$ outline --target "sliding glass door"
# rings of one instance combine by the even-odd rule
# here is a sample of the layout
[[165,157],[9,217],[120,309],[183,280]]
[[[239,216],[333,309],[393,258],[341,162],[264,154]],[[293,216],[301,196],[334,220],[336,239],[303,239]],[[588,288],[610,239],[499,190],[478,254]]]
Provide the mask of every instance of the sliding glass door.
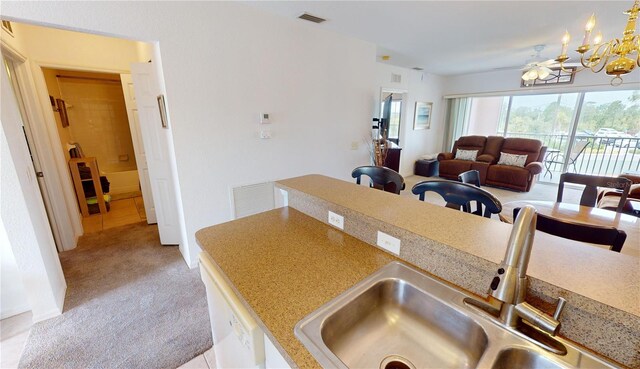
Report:
[[[640,167],[640,90],[623,90],[619,91],[591,92],[585,93],[580,116],[577,124],[576,141],[573,151],[577,158],[572,171],[600,175],[617,175],[625,171],[638,171]],[[581,149],[582,153],[578,154]]]
[[493,97],[471,98],[472,105],[467,134],[479,134],[486,135],[489,130],[506,137],[521,137],[541,140],[548,149],[544,164],[545,168],[539,180],[557,182],[559,174],[567,171],[586,174],[616,176],[623,172],[640,170],[640,90],[621,90],[616,91]]

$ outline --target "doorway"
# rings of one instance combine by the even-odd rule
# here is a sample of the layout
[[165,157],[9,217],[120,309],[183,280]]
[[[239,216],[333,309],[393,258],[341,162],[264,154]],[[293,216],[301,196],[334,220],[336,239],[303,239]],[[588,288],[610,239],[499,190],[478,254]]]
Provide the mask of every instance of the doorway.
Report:
[[[56,122],[56,128],[63,153],[71,171],[77,200],[83,216],[82,221],[85,234],[147,220],[145,209],[145,202],[153,202],[151,193],[143,194],[141,185],[145,178],[140,178],[138,166],[146,167],[146,162],[139,163],[135,153],[145,151],[139,146],[142,142],[131,138],[136,129],[129,120],[128,109],[124,94],[126,87],[119,74],[81,71],[68,69],[58,69],[42,67],[42,71]],[[90,168],[92,163],[96,163],[97,175],[92,175]],[[94,184],[93,177],[98,177],[99,185]],[[104,206],[100,206],[100,196],[104,201]]]

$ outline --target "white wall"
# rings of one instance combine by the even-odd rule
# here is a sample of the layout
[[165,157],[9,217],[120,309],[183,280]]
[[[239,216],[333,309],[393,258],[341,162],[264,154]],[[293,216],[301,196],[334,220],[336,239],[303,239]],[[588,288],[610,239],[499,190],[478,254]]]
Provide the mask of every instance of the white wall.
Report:
[[640,74],[636,71],[625,77],[623,85],[616,87],[610,85],[611,77],[602,72],[596,74],[588,70],[583,71],[576,74],[573,84],[567,85],[544,86],[520,88],[521,70],[505,70],[445,77],[445,81],[443,89],[443,96],[450,97],[481,95],[488,95],[497,96],[551,93],[568,92],[637,89],[640,82]]
[[[7,17],[94,31],[139,40],[158,42],[162,59],[169,112],[172,125],[179,178],[192,266],[196,265],[197,255],[194,234],[200,228],[231,219],[230,189],[234,186],[312,173],[320,173],[349,180],[352,168],[368,162],[366,147],[351,151],[351,143],[369,135],[374,100],[375,45],[324,31],[321,26],[271,15],[233,2],[194,2],[186,3],[164,2],[48,2],[36,3],[4,1],[3,12]],[[258,114],[271,113],[272,140],[259,140]]]
[[1,110],[2,130],[0,130],[0,217],[5,229],[9,244],[22,277],[33,314],[33,321],[43,320],[61,313],[65,294],[66,285],[40,193],[29,153],[25,144],[20,115],[15,98],[12,96],[11,87],[6,74],[3,70],[0,75],[2,81],[0,85],[2,89]]
[[0,319],[4,319],[30,310],[30,306],[20,271],[19,270],[3,225],[2,219],[0,217],[0,312]]
[[[406,96],[402,110],[402,124],[400,130],[400,147],[402,147],[400,173],[404,176],[413,175],[415,161],[422,155],[441,152],[442,138],[444,131],[444,116],[445,106],[442,97],[443,77],[423,72],[376,62],[376,82],[377,104],[373,116],[379,116],[380,88],[406,91]],[[431,122],[431,128],[426,130],[414,130],[413,125],[415,110],[415,105],[417,101],[433,103]],[[402,76],[400,84],[391,81],[391,74],[398,74]]]
[[496,135],[502,106],[504,98],[500,97],[478,97],[473,99],[469,119],[468,134],[473,135],[478,135],[489,136]]

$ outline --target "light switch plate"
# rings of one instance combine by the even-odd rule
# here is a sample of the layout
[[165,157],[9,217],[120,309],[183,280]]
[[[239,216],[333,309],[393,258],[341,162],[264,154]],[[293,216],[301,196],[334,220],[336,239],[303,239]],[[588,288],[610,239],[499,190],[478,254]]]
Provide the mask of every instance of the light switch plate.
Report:
[[400,247],[401,241],[398,239],[383,232],[379,231],[377,233],[377,245],[382,248],[398,256],[400,252]]
[[338,214],[328,211],[328,223],[342,230],[344,229],[344,217]]

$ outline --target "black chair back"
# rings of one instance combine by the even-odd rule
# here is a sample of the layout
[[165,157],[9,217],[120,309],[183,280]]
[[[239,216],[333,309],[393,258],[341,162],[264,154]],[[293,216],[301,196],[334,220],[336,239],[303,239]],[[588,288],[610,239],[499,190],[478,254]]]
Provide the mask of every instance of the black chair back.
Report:
[[[611,251],[620,252],[627,237],[626,232],[610,227],[580,223],[555,218],[538,213],[537,218],[536,229],[540,231],[560,237],[578,241],[610,246]],[[520,208],[514,208],[513,214],[515,220],[519,212]]]
[[[470,170],[459,174],[458,179],[460,182],[474,185],[481,188],[480,181],[480,175],[478,170]],[[480,202],[476,202],[476,209],[473,213],[478,215],[482,215],[482,206]],[[463,207],[464,212],[471,212],[471,202]]]
[[412,189],[412,193],[418,195],[420,200],[424,202],[425,196],[425,192],[432,191],[438,193],[447,203],[447,207],[459,210],[467,210],[469,201],[477,201],[484,206],[484,211],[480,211],[475,214],[489,218],[493,214],[498,214],[502,211],[502,206],[499,200],[489,192],[473,185],[454,181],[442,180],[428,180],[417,183]]
[[370,186],[374,187],[378,186],[385,191],[397,194],[405,188],[404,179],[400,174],[391,169],[380,166],[362,166],[355,168],[352,172],[352,177],[357,179],[356,180],[357,185],[361,183],[361,176],[364,175],[368,176],[371,180]]
[[583,206],[594,207],[596,204],[598,192],[598,187],[614,188],[617,189],[622,190],[620,201],[616,211],[618,213],[622,212],[623,207],[631,187],[631,182],[629,179],[622,177],[613,177],[595,176],[573,173],[563,173],[560,178],[557,197],[557,202],[562,202],[564,187],[564,183],[572,183],[586,185],[581,197],[580,204]]
[[460,182],[474,185],[478,187],[481,187],[480,180],[480,175],[478,170],[470,170],[459,174],[458,179]]

